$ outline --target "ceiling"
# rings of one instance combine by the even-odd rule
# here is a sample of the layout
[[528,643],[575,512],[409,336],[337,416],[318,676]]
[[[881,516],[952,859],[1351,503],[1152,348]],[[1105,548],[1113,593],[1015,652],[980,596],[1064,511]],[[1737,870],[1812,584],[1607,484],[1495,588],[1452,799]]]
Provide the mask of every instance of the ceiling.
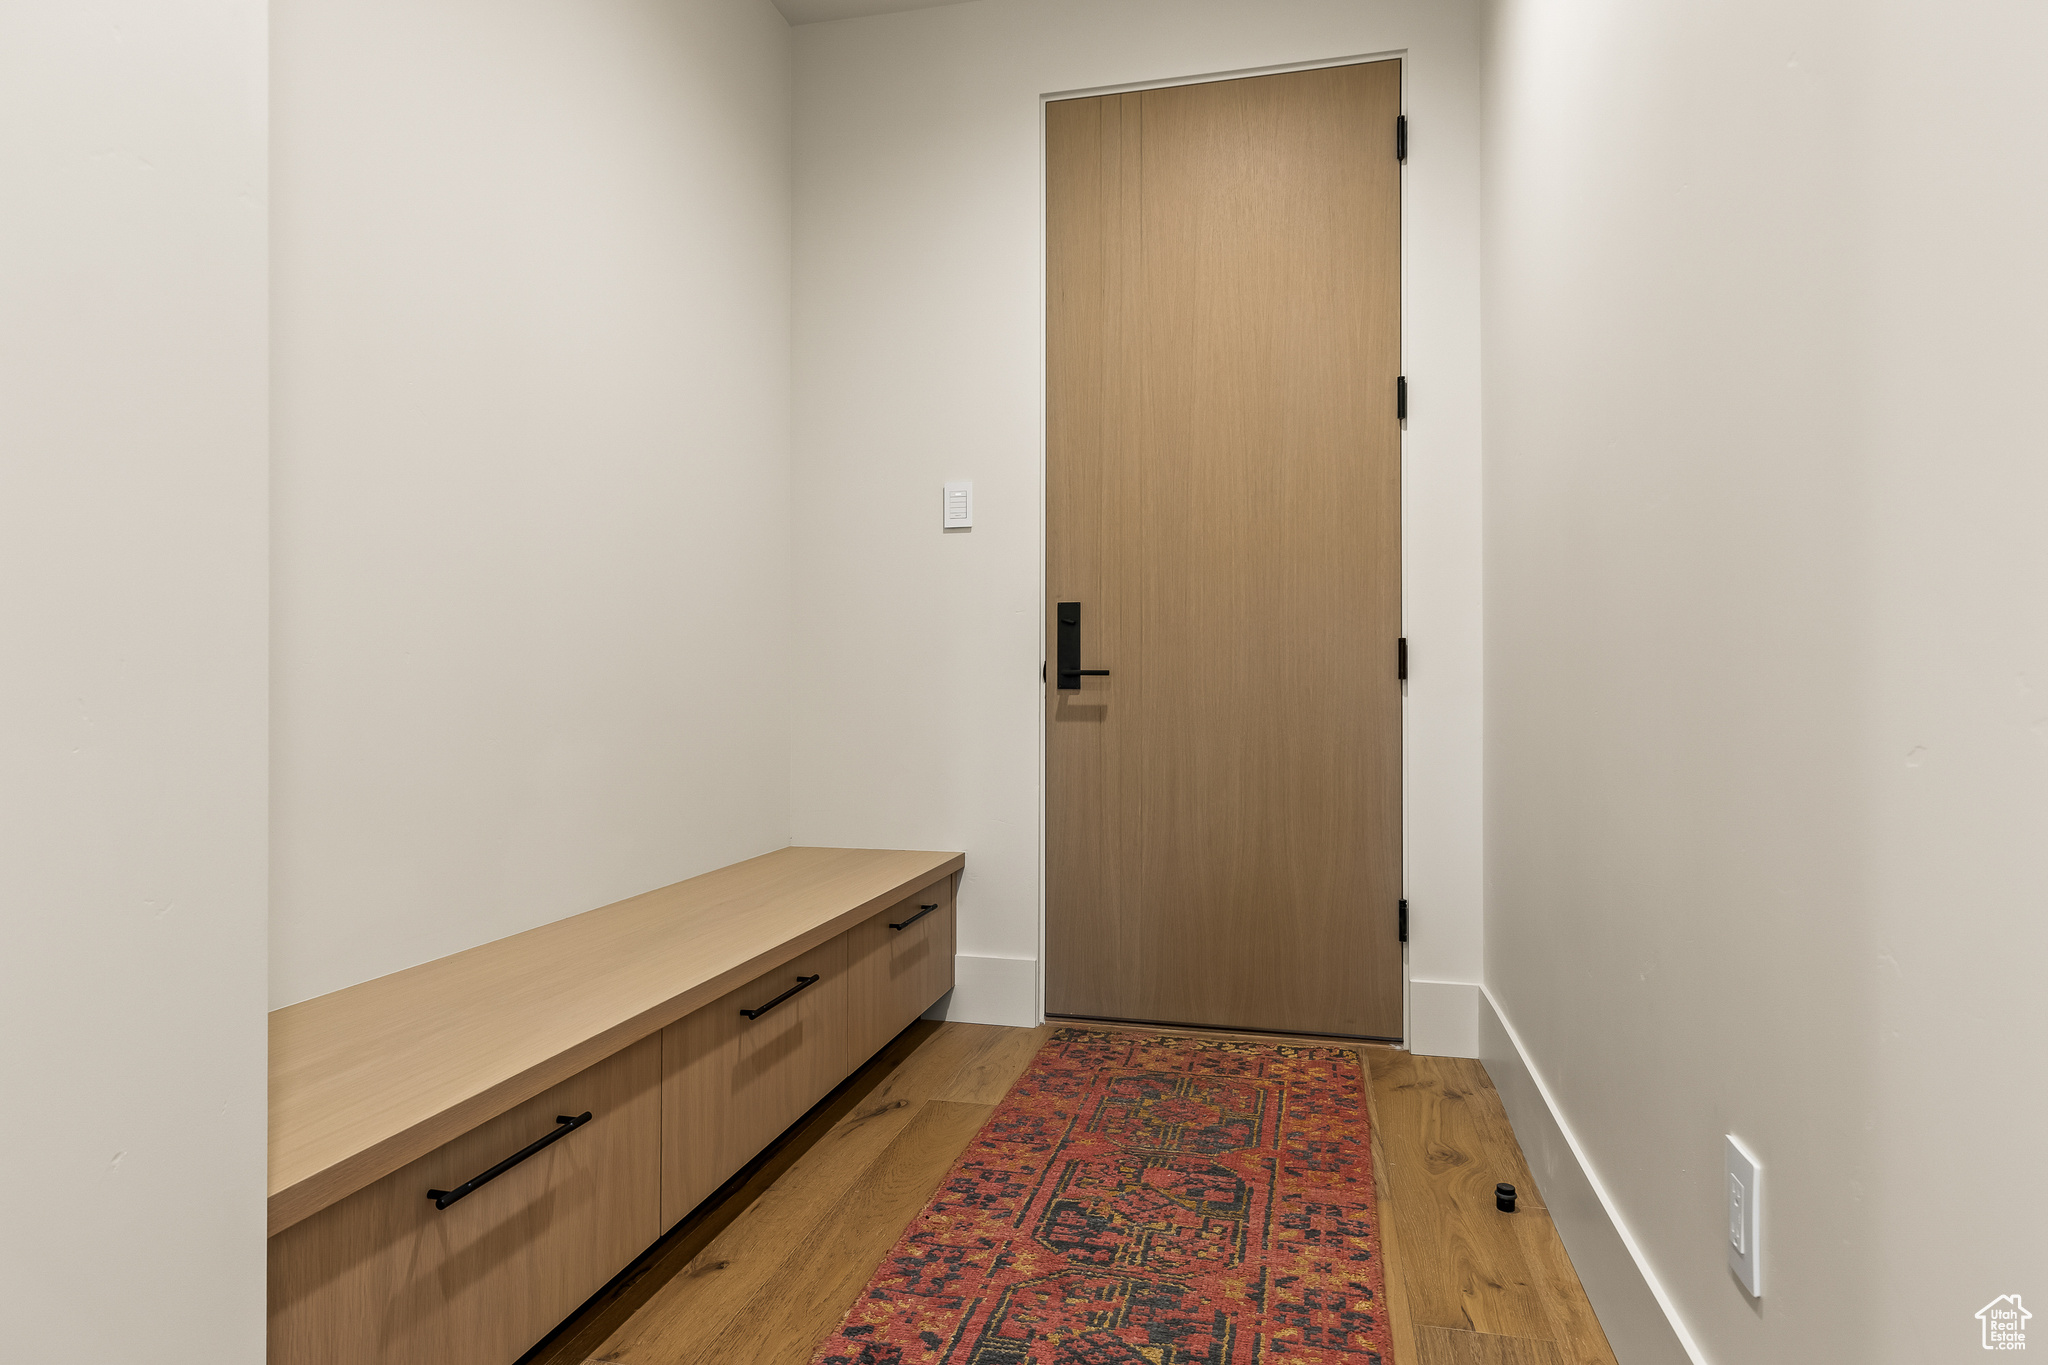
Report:
[[933,7],[944,4],[961,3],[963,0],[772,0],[789,24],[797,25]]

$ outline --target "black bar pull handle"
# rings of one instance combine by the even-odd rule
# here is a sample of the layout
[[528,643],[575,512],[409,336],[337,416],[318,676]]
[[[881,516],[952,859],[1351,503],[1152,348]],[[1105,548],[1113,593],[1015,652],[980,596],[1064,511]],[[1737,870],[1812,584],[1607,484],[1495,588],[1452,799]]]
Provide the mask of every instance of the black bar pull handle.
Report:
[[1057,690],[1080,690],[1078,679],[1085,676],[1109,676],[1109,670],[1081,668],[1080,615],[1080,602],[1062,602],[1057,604]]
[[798,984],[756,1009],[743,1009],[739,1012],[749,1020],[756,1019],[821,979],[821,973],[808,976],[799,976],[797,980]]
[[450,1190],[429,1189],[426,1196],[434,1201],[437,1209],[442,1211],[590,1121],[594,1118],[592,1112],[587,1111],[579,1116],[557,1116],[555,1129],[482,1173]]
[[890,923],[888,927],[898,931],[905,929],[939,908],[939,903],[921,904],[918,913],[899,923]]

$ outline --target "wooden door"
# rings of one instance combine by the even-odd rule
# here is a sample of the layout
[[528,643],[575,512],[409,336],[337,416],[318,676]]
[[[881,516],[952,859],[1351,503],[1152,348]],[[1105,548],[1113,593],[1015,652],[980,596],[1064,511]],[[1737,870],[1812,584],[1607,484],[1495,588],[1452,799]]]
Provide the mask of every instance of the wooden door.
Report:
[[[1399,421],[1399,172],[1394,150],[1400,64],[1389,61],[1049,103],[1048,108],[1048,869],[1046,1010],[1051,1014],[1384,1038],[1403,1032],[1400,946]],[[1059,603],[1078,603],[1081,667],[1108,671],[1061,688],[1056,617]]]
[[[649,1037],[269,1239],[269,1365],[510,1365],[660,1235],[660,1044]],[[559,1128],[557,1117],[588,1114],[592,1119],[442,1210],[426,1192],[456,1188]]]

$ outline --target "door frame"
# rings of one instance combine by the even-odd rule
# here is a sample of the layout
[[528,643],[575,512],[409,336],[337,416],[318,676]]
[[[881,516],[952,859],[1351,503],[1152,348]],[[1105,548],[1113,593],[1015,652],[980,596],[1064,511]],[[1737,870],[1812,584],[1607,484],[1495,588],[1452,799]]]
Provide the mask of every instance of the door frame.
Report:
[[[1050,600],[1046,593],[1047,542],[1047,435],[1043,419],[1047,394],[1046,374],[1042,361],[1048,340],[1046,294],[1048,281],[1046,218],[1047,201],[1046,106],[1059,101],[1387,61],[1401,62],[1400,111],[1406,117],[1409,91],[1408,48],[1386,51],[1041,93],[1038,114],[1039,152],[1037,224],[1039,283],[1038,352],[1041,358],[1038,391],[1040,430],[1037,491],[1040,520],[1038,540],[1037,626],[1043,668],[1050,666],[1043,653]],[[1047,848],[1047,710],[1042,689],[1037,699],[1038,752],[1037,925],[1033,1012],[1037,1023],[1045,1023],[1046,931],[1049,886]],[[1407,704],[1408,681],[1401,680],[1401,890],[1406,898],[1409,866],[1410,761],[1413,745]],[[1408,619],[1410,482],[1406,476],[1408,420],[1401,420],[1401,633],[1405,637]],[[1400,209],[1402,366],[1404,375],[1410,325],[1407,167],[1401,167],[1402,196]],[[1401,942],[1402,1046],[1413,1037],[1409,942]]]

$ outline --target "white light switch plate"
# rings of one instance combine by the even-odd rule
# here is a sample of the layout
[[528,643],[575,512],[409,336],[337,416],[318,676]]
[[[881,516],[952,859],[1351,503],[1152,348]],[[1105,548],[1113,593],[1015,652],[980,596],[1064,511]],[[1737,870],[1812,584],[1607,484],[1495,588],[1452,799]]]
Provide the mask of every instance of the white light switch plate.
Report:
[[1759,1199],[1760,1163],[1731,1135],[1726,1138],[1725,1189],[1729,1265],[1750,1296],[1761,1297],[1759,1245]]
[[942,526],[946,529],[971,527],[973,523],[973,494],[971,481],[944,483],[943,516]]

